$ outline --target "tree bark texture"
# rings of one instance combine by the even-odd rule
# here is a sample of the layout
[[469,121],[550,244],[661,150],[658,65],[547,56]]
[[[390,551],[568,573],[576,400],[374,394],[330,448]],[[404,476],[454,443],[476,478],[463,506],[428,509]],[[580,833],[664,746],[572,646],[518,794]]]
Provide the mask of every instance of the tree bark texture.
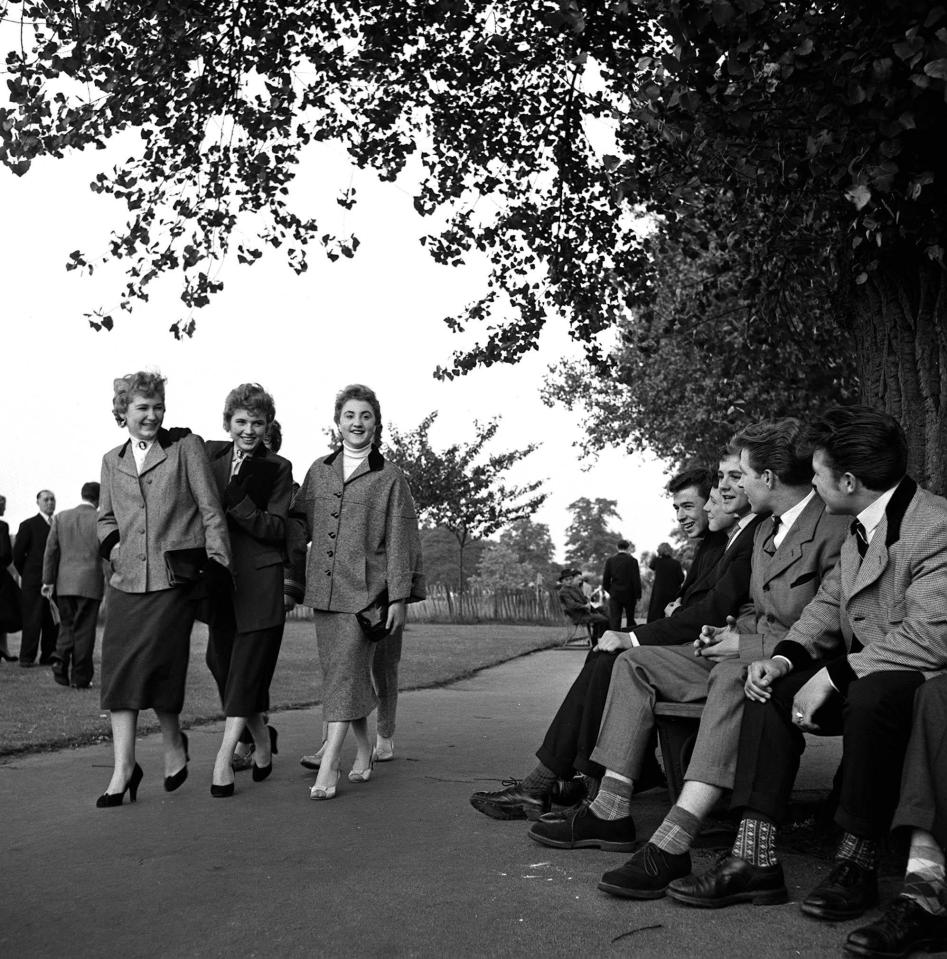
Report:
[[907,435],[909,450],[909,472],[922,486],[942,495],[947,494],[947,271],[928,260],[892,260],[870,274],[867,282],[856,288],[852,304],[862,402],[893,414],[901,423]]

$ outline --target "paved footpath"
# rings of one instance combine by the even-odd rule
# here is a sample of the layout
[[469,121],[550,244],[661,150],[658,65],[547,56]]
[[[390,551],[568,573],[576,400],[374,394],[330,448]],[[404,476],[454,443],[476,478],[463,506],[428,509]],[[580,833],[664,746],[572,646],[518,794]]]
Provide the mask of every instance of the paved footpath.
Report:
[[[350,785],[343,774],[337,798],[325,803],[307,799],[313,776],[297,765],[298,757],[317,746],[318,709],[276,714],[280,748],[272,777],[260,785],[241,772],[233,799],[214,800],[208,790],[220,725],[192,730],[190,778],[174,795],[163,792],[160,737],[148,736],[138,749],[145,775],[137,804],[99,811],[93,802],[109,780],[110,744],[18,758],[0,767],[0,957],[28,957],[401,957],[715,956],[719,957],[839,956],[841,941],[857,923],[821,924],[803,918],[795,903],[774,907],[741,906],[717,911],[692,910],[666,900],[638,903],[615,899],[595,889],[601,873],[627,857],[593,851],[550,850],[527,839],[525,823],[491,821],[468,806],[469,793],[528,769],[546,723],[582,663],[581,652],[558,649],[521,658],[444,688],[404,693],[400,705],[396,761],[378,766],[369,784]],[[827,785],[838,758],[838,740],[814,742],[804,763],[800,788]],[[789,854],[785,863],[793,898],[803,895],[827,869],[826,862]],[[647,836],[666,810],[665,793],[653,790],[636,800],[640,834]],[[714,853],[700,852],[697,868],[711,864]],[[344,767],[350,767],[355,748],[350,741]],[[882,890],[889,895],[898,885],[890,878]]]

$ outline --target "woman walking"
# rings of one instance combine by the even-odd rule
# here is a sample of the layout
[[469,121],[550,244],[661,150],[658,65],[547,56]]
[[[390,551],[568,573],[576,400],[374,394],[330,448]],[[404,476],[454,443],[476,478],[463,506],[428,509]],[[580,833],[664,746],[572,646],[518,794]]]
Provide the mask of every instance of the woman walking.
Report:
[[166,791],[174,791],[187,779],[187,739],[180,729],[191,632],[196,610],[196,589],[203,567],[210,562],[229,570],[230,550],[226,526],[202,439],[188,431],[161,429],[165,413],[165,380],[158,373],[138,372],[114,381],[113,413],[120,426],[127,427],[129,439],[105,455],[102,466],[98,531],[101,555],[112,564],[106,623],[102,643],[101,707],[110,711],[115,767],[106,791],[96,803],[101,808],[121,805],[126,791],[134,802],[143,774],[135,759],[135,739],[138,711],[153,708],[162,729]]
[[264,781],[272,770],[272,753],[276,751],[276,730],[266,725],[263,714],[269,709],[269,689],[280,649],[284,627],[283,574],[286,557],[286,520],[292,493],[292,468],[290,462],[268,449],[263,440],[275,417],[274,399],[260,385],[251,383],[238,386],[225,399],[223,426],[230,435],[230,441],[207,441],[206,446],[216,487],[224,504],[233,558],[233,580],[225,579],[212,593],[209,606],[209,637],[206,660],[217,684],[226,717],[223,738],[215,762],[210,794],[219,799],[234,795],[233,755],[244,730],[248,730],[253,742],[252,780]]
[[[323,711],[326,724],[326,739],[316,782],[309,793],[312,799],[332,799],[336,794],[342,746],[350,725],[356,740],[356,758],[348,777],[351,782],[368,782],[372,772],[374,756],[368,736],[367,716],[378,704],[370,675],[374,648],[356,614],[379,615],[389,635],[398,638],[405,622],[405,603],[425,598],[416,512],[408,484],[401,470],[384,459],[379,450],[382,426],[380,406],[372,389],[355,383],[336,396],[334,419],[341,437],[341,448],[312,464],[293,504],[290,538],[294,580],[305,581],[305,594],[294,596],[313,608],[319,657],[323,675]],[[307,560],[306,544],[312,543]]]

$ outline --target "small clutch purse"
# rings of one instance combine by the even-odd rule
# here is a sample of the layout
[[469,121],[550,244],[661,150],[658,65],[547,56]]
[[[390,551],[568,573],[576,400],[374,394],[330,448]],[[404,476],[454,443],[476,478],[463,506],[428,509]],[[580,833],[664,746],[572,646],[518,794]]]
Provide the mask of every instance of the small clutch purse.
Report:
[[198,547],[165,551],[164,556],[169,585],[173,587],[193,584],[203,579],[208,560],[205,548]]
[[388,610],[389,608],[387,588],[366,608],[355,614],[364,636],[370,642],[377,642],[383,639],[389,634],[387,627]]

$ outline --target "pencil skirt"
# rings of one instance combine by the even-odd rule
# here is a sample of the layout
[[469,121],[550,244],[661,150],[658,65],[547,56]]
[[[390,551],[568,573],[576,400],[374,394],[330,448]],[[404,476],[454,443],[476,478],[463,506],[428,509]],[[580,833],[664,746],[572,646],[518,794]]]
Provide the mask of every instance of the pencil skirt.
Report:
[[349,721],[369,715],[377,705],[377,698],[372,684],[371,665],[374,652],[374,644],[365,639],[355,614],[313,610],[318,653],[323,677],[323,715],[326,722]]

